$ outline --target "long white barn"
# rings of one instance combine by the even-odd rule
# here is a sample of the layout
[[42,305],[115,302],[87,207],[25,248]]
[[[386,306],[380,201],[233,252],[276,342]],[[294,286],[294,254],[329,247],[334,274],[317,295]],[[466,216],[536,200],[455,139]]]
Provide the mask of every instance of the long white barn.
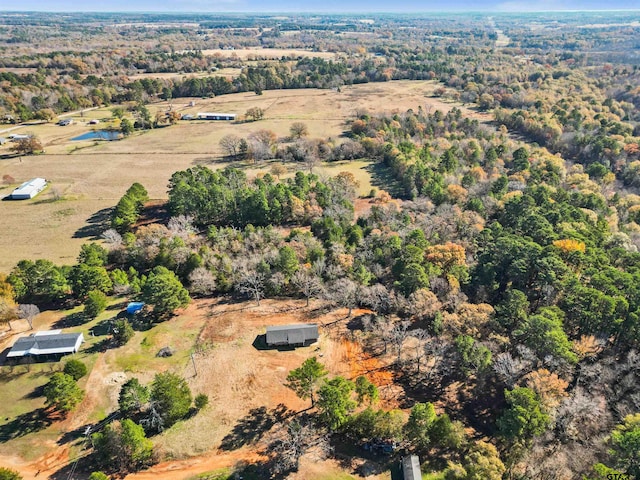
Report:
[[47,182],[44,178],[39,178],[39,177],[30,180],[24,183],[15,189],[10,196],[11,199],[21,200],[22,199],[29,199],[34,197],[46,188]]
[[236,114],[229,113],[201,112],[197,112],[197,118],[201,120],[223,120],[232,121],[236,119]]

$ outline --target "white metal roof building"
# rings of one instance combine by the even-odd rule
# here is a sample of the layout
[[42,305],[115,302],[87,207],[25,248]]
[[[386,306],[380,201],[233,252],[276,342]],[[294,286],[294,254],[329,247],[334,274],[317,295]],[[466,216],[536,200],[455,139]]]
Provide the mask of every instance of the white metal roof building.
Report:
[[31,138],[31,135],[23,134],[9,134],[8,137],[12,142],[16,142],[20,140],[23,140]]
[[201,112],[197,112],[197,119],[208,120],[236,120],[236,114],[226,113],[217,113]]
[[422,475],[420,465],[419,457],[415,455],[412,455],[403,457],[402,462],[403,480],[422,480]]
[[43,190],[44,190],[47,184],[46,180],[43,178],[34,178],[24,183],[14,190],[10,196],[11,199],[29,199],[34,197]]
[[63,334],[61,330],[47,331],[37,332],[27,337],[19,338],[15,343],[7,355],[7,358],[17,358],[30,356],[53,355],[64,355],[78,352],[80,346],[84,340],[83,333],[75,333]]
[[266,338],[267,345],[272,346],[287,345],[291,346],[298,345],[307,345],[318,340],[319,335],[317,324],[292,324],[288,325],[267,327]]

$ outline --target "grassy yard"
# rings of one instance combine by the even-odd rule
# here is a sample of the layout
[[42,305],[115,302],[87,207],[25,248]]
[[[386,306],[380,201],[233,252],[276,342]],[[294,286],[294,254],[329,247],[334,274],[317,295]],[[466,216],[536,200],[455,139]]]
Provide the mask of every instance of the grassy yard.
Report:
[[[18,455],[28,460],[40,457],[47,451],[60,435],[69,430],[80,420],[98,421],[104,418],[110,411],[111,403],[108,398],[88,398],[77,410],[83,414],[76,420],[74,413],[62,423],[56,415],[46,410],[42,388],[48,381],[52,374],[62,370],[66,361],[72,358],[82,361],[87,366],[88,374],[79,380],[78,385],[85,391],[93,387],[94,379],[93,370],[99,357],[94,347],[102,339],[91,335],[91,330],[106,319],[113,317],[121,305],[122,299],[111,299],[107,310],[94,320],[88,321],[82,314],[82,306],[58,312],[44,312],[36,320],[35,329],[64,328],[65,333],[82,332],[85,339],[81,351],[56,362],[28,363],[15,366],[0,366],[0,455]],[[31,331],[25,331],[21,336],[28,335]]]

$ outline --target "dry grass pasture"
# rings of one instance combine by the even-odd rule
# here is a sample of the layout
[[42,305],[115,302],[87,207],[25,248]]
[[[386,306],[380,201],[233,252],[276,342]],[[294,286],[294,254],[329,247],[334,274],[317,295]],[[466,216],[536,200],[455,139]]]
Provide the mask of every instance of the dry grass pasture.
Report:
[[148,78],[171,79],[182,79],[196,77],[194,78],[199,78],[211,76],[222,76],[230,79],[239,76],[242,69],[238,68],[227,67],[210,72],[177,73],[167,72],[145,73],[140,73],[127,76],[131,81]]
[[236,58],[244,60],[259,59],[278,59],[284,57],[296,58],[305,57],[331,59],[335,59],[337,54],[332,52],[321,52],[299,49],[266,48],[256,47],[250,47],[246,48],[240,48],[231,50],[227,49],[207,49],[200,52],[207,56],[216,56],[224,58]]
[[[0,158],[0,177],[7,175],[14,177],[16,184],[0,185],[0,196],[6,196],[19,183],[34,177],[43,177],[50,181],[50,187],[35,199],[24,201],[0,201],[0,271],[7,272],[21,259],[45,258],[61,264],[72,264],[83,243],[98,236],[104,228],[106,215],[132,183],[139,182],[145,186],[153,199],[165,199],[168,178],[176,171],[201,163],[215,169],[227,166],[218,143],[223,136],[231,133],[244,137],[259,129],[271,129],[280,137],[287,137],[292,122],[301,121],[307,124],[312,138],[330,138],[337,142],[357,108],[376,112],[401,112],[427,105],[446,111],[455,105],[430,96],[438,84],[428,81],[399,81],[395,82],[365,84],[343,88],[342,92],[315,89],[266,91],[260,96],[250,93],[242,93],[207,99],[195,99],[195,106],[190,106],[191,99],[174,99],[171,103],[181,114],[214,111],[242,114],[250,107],[260,107],[266,111],[265,119],[257,122],[243,123],[204,121],[181,121],[176,125],[133,134],[124,140],[112,142],[92,141],[70,141],[73,137],[104,125],[112,117],[109,109],[103,108],[84,112],[83,116],[73,114],[74,124],[63,128],[53,124],[32,125],[19,128],[16,133],[33,132],[41,138],[47,154],[17,158]],[[351,162],[347,165],[326,165],[318,172],[336,173],[342,170],[352,170],[361,183],[361,193],[366,194],[370,189],[367,162]],[[270,163],[255,165],[248,162],[236,162],[236,166],[244,168],[250,176],[270,169]],[[168,109],[168,104],[159,103],[150,107],[151,112]],[[85,123],[94,118],[101,120],[101,124],[90,126]],[[0,148],[0,155],[8,153],[9,143]],[[299,167],[291,164],[292,171]]]

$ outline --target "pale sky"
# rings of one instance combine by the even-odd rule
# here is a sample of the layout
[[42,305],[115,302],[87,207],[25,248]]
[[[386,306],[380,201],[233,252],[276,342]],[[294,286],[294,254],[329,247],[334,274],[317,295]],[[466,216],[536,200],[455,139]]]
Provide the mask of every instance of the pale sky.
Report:
[[388,12],[471,11],[510,11],[589,10],[610,10],[629,9],[640,10],[640,0],[457,0],[324,0],[320,2],[316,0],[157,0],[115,0],[91,2],[72,0],[22,0],[15,2],[0,0],[0,10],[27,11],[61,11],[68,12],[91,11],[114,12],[318,12],[347,12],[351,13]]

